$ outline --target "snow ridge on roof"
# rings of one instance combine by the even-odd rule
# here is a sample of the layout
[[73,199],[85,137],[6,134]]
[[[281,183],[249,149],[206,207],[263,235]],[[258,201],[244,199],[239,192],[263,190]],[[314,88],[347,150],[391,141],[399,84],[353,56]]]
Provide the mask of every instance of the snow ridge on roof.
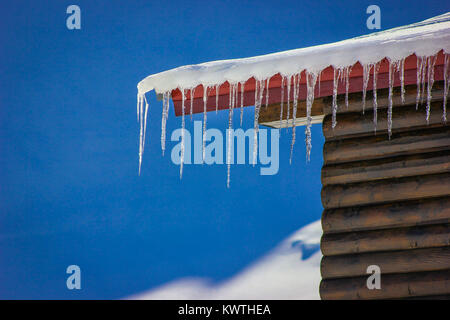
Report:
[[386,57],[392,61],[398,61],[412,54],[419,56],[431,56],[442,50],[446,53],[450,53],[450,12],[441,15],[416,23],[337,42],[247,58],[215,61],[194,65],[183,66],[149,76],[138,83],[138,95],[142,95],[154,89],[158,93],[170,92],[175,89],[186,89],[193,88],[199,85],[214,86],[225,82],[234,83],[244,82],[253,77],[258,80],[267,79],[278,73],[284,76],[290,76],[307,69],[309,73],[317,73],[331,65],[338,69],[353,65],[358,61],[363,65],[377,62]]

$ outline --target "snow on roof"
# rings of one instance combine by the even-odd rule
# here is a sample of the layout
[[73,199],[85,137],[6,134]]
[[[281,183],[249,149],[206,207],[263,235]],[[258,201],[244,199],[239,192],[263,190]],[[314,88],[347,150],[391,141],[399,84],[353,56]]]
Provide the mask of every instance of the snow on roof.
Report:
[[253,77],[258,80],[267,79],[278,73],[284,76],[290,76],[307,69],[309,73],[317,73],[331,65],[338,69],[353,65],[359,61],[363,65],[375,63],[385,58],[394,61],[398,61],[412,54],[419,56],[432,56],[442,50],[446,53],[450,53],[450,12],[441,15],[416,23],[379,32],[333,43],[292,50],[247,58],[215,61],[194,65],[188,65],[151,75],[142,80],[138,85],[138,94],[142,95],[154,89],[158,93],[168,92],[178,88],[183,89],[193,88],[199,85],[212,86],[226,82],[233,83],[243,82]]

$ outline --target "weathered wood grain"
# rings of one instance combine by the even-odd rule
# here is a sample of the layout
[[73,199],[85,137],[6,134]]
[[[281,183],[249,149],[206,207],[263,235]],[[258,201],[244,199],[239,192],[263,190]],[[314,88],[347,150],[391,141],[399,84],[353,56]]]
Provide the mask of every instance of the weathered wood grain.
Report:
[[446,295],[450,294],[450,270],[438,271],[398,274],[393,274],[381,275],[381,289],[368,290],[366,283],[369,275],[362,277],[335,279],[322,280],[320,286],[320,295],[323,300],[333,300],[342,299],[346,300],[357,299],[390,299],[416,297]]
[[[340,139],[359,136],[373,136],[375,128],[372,112],[360,113],[362,112],[350,112],[337,115],[337,125],[333,130],[332,125],[332,114],[326,115],[323,121],[323,133],[326,140]],[[442,125],[443,109],[443,104],[441,100],[432,102],[430,116],[427,123],[426,116],[426,103],[421,104],[417,111],[415,104],[402,107],[401,109],[394,108],[392,115],[392,132],[398,132],[412,130],[416,130],[422,128],[429,128]],[[377,115],[377,123],[376,130],[378,134],[387,132],[388,128],[387,113],[387,109],[380,109]],[[448,117],[450,117],[450,113],[447,111]]]
[[321,274],[323,279],[361,276],[367,274],[367,267],[371,265],[376,265],[380,267],[382,274],[397,273],[405,273],[427,271],[445,270],[450,268],[450,247],[445,247],[418,249],[388,252],[361,253],[359,254],[331,256],[323,256],[321,263]]
[[363,182],[349,184],[329,185],[322,188],[321,194],[322,204],[325,209],[346,207],[390,202],[446,196],[450,196],[450,173],[437,174],[422,176],[415,176],[396,179],[389,179],[377,181]]
[[411,249],[441,247],[450,245],[450,224],[439,224],[437,225],[432,225],[381,230],[325,234],[321,237],[321,249],[324,256],[351,254],[367,252],[406,250]]
[[338,164],[333,164],[322,166],[321,177],[322,183],[324,186],[332,184],[345,184],[366,181],[371,181],[383,179],[388,179],[405,177],[419,175],[424,175],[450,172],[450,150],[446,150],[433,153],[427,153],[415,155],[392,157],[383,159],[379,159]]
[[393,133],[390,140],[386,134],[373,136],[331,141],[326,141],[323,150],[324,164],[349,162],[366,160],[384,158],[395,156],[424,153],[445,150],[450,150],[450,126],[442,126],[437,128],[432,128],[424,130],[416,130],[408,132]]
[[350,207],[324,210],[322,217],[322,226],[324,234],[331,233],[348,232],[357,231],[383,229],[401,227],[407,227],[420,225],[444,223],[450,223],[450,197],[441,197],[437,198],[422,199],[410,201],[399,202],[377,205]]
[[[349,94],[349,102],[348,109],[345,105],[345,94],[338,95],[337,100],[338,108],[336,113],[357,112],[363,112],[362,96],[362,92],[357,92]],[[400,87],[394,87],[393,92],[393,108],[401,108],[406,105],[416,104],[416,96],[417,92],[416,85],[409,85],[405,87],[405,103],[403,104],[401,100]],[[389,89],[377,89],[377,103],[379,109],[387,108],[389,103],[388,98]],[[444,85],[443,81],[436,81],[433,86],[432,93],[432,101],[442,100],[444,95]],[[365,111],[370,113],[373,112],[373,91],[368,91],[366,97]],[[323,98],[323,102],[324,106],[323,110],[324,114],[332,114],[332,96]]]

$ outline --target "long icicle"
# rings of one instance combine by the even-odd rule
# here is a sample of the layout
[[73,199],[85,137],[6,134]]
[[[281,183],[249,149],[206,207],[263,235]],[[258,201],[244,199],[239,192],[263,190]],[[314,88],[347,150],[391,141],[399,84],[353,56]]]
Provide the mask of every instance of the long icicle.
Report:
[[206,138],[207,116],[207,93],[208,87],[205,85],[203,85],[203,122],[202,141],[202,163],[204,163],[205,159]]
[[241,94],[240,115],[240,126],[242,126],[243,118],[244,96],[245,87],[245,83],[244,81],[240,83]]
[[295,124],[298,105],[299,86],[301,74],[300,72],[296,75],[294,75],[293,79],[294,83],[293,100],[292,124],[292,139],[291,143],[290,154],[289,162],[291,165],[292,161],[293,151],[296,139],[296,126]]
[[421,75],[421,94],[420,103],[422,104],[424,103],[425,95],[425,86],[427,71],[428,64],[428,60],[426,56],[425,57],[424,55],[423,60]]
[[269,107],[268,106],[269,100],[269,86],[270,78],[271,77],[267,78],[266,83],[266,93],[265,104],[265,108]]
[[256,162],[258,142],[258,128],[259,112],[258,99],[259,95],[258,91],[259,81],[255,79],[255,90],[254,111],[254,130],[253,151],[253,166],[255,166]]
[[281,87],[281,94],[280,111],[280,126],[279,130],[281,133],[283,113],[284,99],[284,90],[286,77],[282,76]]
[[180,162],[180,179],[182,179],[183,171],[184,158],[185,150],[185,90],[183,89],[181,89],[182,95],[182,123],[181,142]]
[[341,73],[340,69],[334,68],[333,69],[333,88],[332,107],[332,129],[336,128],[337,123],[336,116],[338,107],[337,102],[337,101],[338,81]]
[[286,82],[287,88],[287,111],[286,124],[286,128],[290,127],[289,126],[290,108],[290,98],[291,80],[291,76],[288,76],[287,79],[287,84]]
[[345,88],[345,104],[347,109],[348,109],[349,103],[349,76],[352,68],[350,67],[352,66],[346,66],[344,70]]
[[365,113],[366,99],[367,90],[368,84],[370,77],[370,72],[372,65],[370,64],[367,64],[363,65],[363,88],[362,97],[363,95],[362,102],[362,111],[363,115]]
[[235,98],[236,84],[231,84],[230,82],[230,87],[229,108],[229,122],[227,138],[227,188],[231,187],[230,186],[230,182],[231,174],[230,175],[231,167],[231,151],[232,143],[231,139],[232,135],[231,136],[232,127],[233,111],[235,102]]
[[405,58],[401,59],[399,64],[398,66],[400,74],[401,92],[401,101],[403,105],[405,102],[405,93],[404,82],[404,78]]
[[307,124],[305,130],[306,153],[307,161],[310,161],[310,156],[312,147],[311,138],[311,133],[312,119],[311,114],[312,106],[314,99],[314,92],[317,79],[317,74],[306,72],[307,88],[307,95],[306,106]]
[[392,117],[393,99],[393,95],[394,75],[394,70],[396,66],[397,62],[393,62],[389,60],[389,74],[388,72],[389,80],[389,84],[388,105],[388,115],[387,119],[388,129],[388,136],[389,140],[391,138],[392,130]]
[[447,121],[446,110],[447,98],[450,84],[449,77],[450,54],[444,54],[444,90],[443,107],[443,111],[442,120],[445,124]]
[[161,124],[161,143],[162,155],[164,156],[165,151],[166,133],[166,126],[169,112],[170,100],[170,91],[163,94],[163,108]]
[[373,76],[373,117],[374,131],[376,134],[377,126],[377,111],[378,107],[377,96],[377,80],[380,63],[375,63],[373,69],[374,67]]
[[140,126],[139,141],[139,176],[141,172],[141,168],[143,152],[142,148],[143,144],[143,142],[142,144],[143,138],[143,111],[144,99],[144,95],[141,95],[139,101],[139,122]]
[[219,99],[219,90],[220,86],[218,83],[215,87],[216,97],[216,114],[218,113]]
[[436,60],[436,56],[429,56],[427,64],[428,64],[427,83],[427,97],[426,114],[426,118],[427,124],[429,123],[429,119],[431,110],[432,88],[434,83],[434,68]]
[[416,109],[417,111],[418,107],[420,101],[421,91],[421,76],[423,60],[422,57],[418,56],[417,55],[417,60],[416,79],[416,92],[417,90],[416,97]]
[[195,90],[195,88],[192,88],[190,91],[190,118],[192,122],[193,112],[193,102]]

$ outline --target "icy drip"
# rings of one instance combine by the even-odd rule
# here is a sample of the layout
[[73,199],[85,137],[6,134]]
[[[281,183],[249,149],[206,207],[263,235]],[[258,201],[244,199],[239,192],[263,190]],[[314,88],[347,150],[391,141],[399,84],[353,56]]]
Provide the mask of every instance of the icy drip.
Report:
[[444,89],[443,108],[443,114],[442,119],[445,124],[447,122],[446,111],[447,98],[449,90],[449,87],[450,83],[448,78],[450,59],[450,55],[448,54],[444,54],[444,75],[443,73],[444,79]]
[[420,103],[423,104],[425,97],[425,85],[427,73],[428,63],[428,59],[427,57],[423,57],[423,61],[421,75],[421,92]]
[[143,115],[144,95],[140,95],[139,97],[138,95],[138,102],[139,116],[138,118],[140,126],[139,141],[139,174],[140,176],[142,159],[143,149],[142,145],[143,135]]
[[282,122],[283,114],[284,96],[284,90],[286,78],[283,76],[282,75],[281,88],[281,94],[280,111],[280,130],[281,132]]
[[244,99],[244,94],[245,86],[245,82],[242,82],[240,83],[241,95],[240,99],[241,97],[240,114],[240,125],[242,126],[243,119],[243,115]]
[[311,114],[312,106],[314,99],[314,92],[317,79],[317,74],[313,73],[308,73],[307,71],[306,75],[307,79],[307,93],[306,108],[307,124],[305,129],[306,151],[307,161],[310,161],[310,155],[312,147],[311,138],[311,133],[312,119]]
[[363,95],[362,102],[362,111],[363,115],[365,113],[366,97],[368,84],[370,76],[370,71],[372,67],[372,65],[370,64],[365,64],[367,65],[363,65],[363,84],[362,97]]
[[337,100],[338,82],[341,75],[341,69],[333,68],[333,89],[332,108],[332,129],[334,129],[335,128],[337,123],[336,119],[337,109],[338,109]]
[[219,102],[218,104],[219,98],[219,89],[220,85],[216,85],[215,87],[216,97],[216,115],[218,112],[218,108]]
[[254,132],[253,159],[253,165],[255,165],[256,164],[258,148],[258,139],[259,119],[259,115],[264,88],[264,80],[260,81],[256,80],[255,87],[255,106],[254,113],[255,111],[254,118]]
[[318,95],[320,98],[321,90],[320,84],[321,80],[321,75],[323,70],[321,70],[318,74]]
[[180,162],[180,179],[182,178],[183,170],[184,159],[185,149],[185,90],[183,89],[181,89],[182,95],[182,124],[181,139],[181,143]]
[[429,118],[431,109],[432,89],[434,82],[434,68],[436,60],[436,56],[429,56],[427,60],[428,69],[427,76],[427,98],[426,113],[426,117],[427,125],[429,122]]
[[230,84],[229,106],[229,122],[227,138],[227,188],[231,187],[230,186],[230,182],[231,174],[230,176],[231,164],[231,149],[232,145],[231,140],[232,136],[231,131],[232,133],[232,125],[233,113],[235,102],[235,98],[237,86],[237,84]]
[[349,86],[349,75],[351,71],[351,66],[348,66],[344,68],[344,72],[345,88],[346,89],[345,96],[345,104],[347,109],[348,109],[348,105],[349,101],[348,102]]
[[373,69],[374,67],[373,76],[373,116],[374,132],[376,132],[377,128],[377,111],[378,107],[377,96],[377,81],[378,73],[380,66],[380,64],[379,63],[375,63]]
[[387,119],[388,129],[388,136],[390,140],[392,132],[392,117],[393,97],[393,92],[394,74],[394,70],[396,67],[397,63],[389,61],[389,75],[388,73],[389,80],[389,84],[388,105],[388,115]]
[[193,100],[194,96],[195,88],[194,88],[190,90],[190,118],[192,122],[193,110]]
[[161,129],[161,143],[162,155],[164,156],[165,151],[166,133],[166,125],[168,117],[169,112],[170,100],[170,92],[167,92],[163,94],[163,108],[162,112]]
[[286,82],[287,88],[287,112],[286,123],[286,127],[290,126],[289,125],[290,107],[290,96],[291,80],[291,76],[288,76],[287,79],[287,84]]
[[416,88],[417,92],[416,97],[416,109],[417,111],[418,107],[420,101],[421,85],[422,71],[423,61],[423,57],[421,57],[417,56],[416,79]]
[[294,146],[296,139],[296,128],[295,124],[296,116],[298,105],[299,85],[300,81],[301,73],[296,74],[298,75],[294,75],[293,80],[294,84],[293,97],[293,101],[292,122],[292,138],[290,152],[290,157],[289,161],[291,165],[292,162],[292,158]]
[[399,67],[397,69],[400,75],[401,93],[401,101],[403,105],[405,102],[405,97],[404,78],[404,74],[405,58],[402,58],[397,66]]
[[269,98],[269,85],[270,79],[269,77],[266,81],[266,93],[265,104],[265,108],[269,107],[268,106]]
[[203,125],[202,144],[202,163],[204,163],[205,159],[206,136],[207,118],[207,93],[208,87],[204,85],[203,88]]

